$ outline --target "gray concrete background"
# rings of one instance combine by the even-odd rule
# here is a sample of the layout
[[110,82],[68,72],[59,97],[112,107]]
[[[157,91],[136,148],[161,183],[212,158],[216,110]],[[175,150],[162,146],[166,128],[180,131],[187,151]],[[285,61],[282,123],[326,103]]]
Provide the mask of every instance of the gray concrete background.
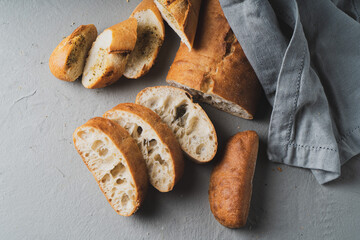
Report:
[[[1,83],[0,96],[0,239],[360,239],[360,199],[360,158],[351,160],[342,169],[343,177],[325,186],[319,185],[309,171],[271,163],[266,158],[266,136],[271,110],[264,98],[255,120],[250,121],[237,118],[205,105],[205,109],[215,126],[219,137],[219,152],[214,162],[206,165],[198,165],[186,160],[185,175],[171,193],[160,193],[151,188],[143,205],[134,216],[127,218],[119,216],[112,209],[103,196],[93,178],[74,149],[71,137],[75,128],[93,117],[98,116],[119,103],[134,101],[137,92],[148,86],[165,85],[165,77],[178,47],[179,39],[170,28],[166,28],[166,39],[156,64],[147,76],[137,80],[121,79],[118,83],[104,89],[94,90],[85,89],[79,81],[72,83],[63,82],[54,78],[48,69],[48,59],[52,51],[61,40],[81,24],[94,23],[100,31],[127,18],[140,0],[127,0],[49,1],[0,1],[0,79]],[[209,177],[214,164],[219,159],[226,139],[237,132],[250,129],[258,131],[261,139],[259,156],[254,181],[253,195],[248,223],[243,229],[233,230],[224,228],[215,220],[210,211],[207,195]]]

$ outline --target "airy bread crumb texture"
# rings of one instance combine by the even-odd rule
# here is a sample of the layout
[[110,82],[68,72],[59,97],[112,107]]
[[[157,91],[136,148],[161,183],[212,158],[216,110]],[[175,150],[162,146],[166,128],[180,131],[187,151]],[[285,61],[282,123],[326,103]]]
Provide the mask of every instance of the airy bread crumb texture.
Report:
[[161,24],[155,15],[151,10],[146,10],[135,13],[133,17],[136,18],[138,23],[137,28],[137,41],[134,50],[130,53],[125,70],[124,76],[128,78],[137,78],[147,73],[150,69],[153,64],[158,53],[159,49],[162,45],[164,37],[160,29],[162,29]]
[[112,141],[102,132],[97,129],[90,127],[83,127],[75,133],[76,145],[90,171],[92,172],[104,194],[115,210],[121,215],[127,216],[134,212],[138,206],[135,200],[137,197],[134,181],[130,173],[126,162],[123,155],[116,147]]
[[156,87],[143,90],[138,96],[135,102],[151,109],[159,115],[166,124],[172,129],[178,140],[184,152],[193,159],[199,162],[207,162],[213,159],[217,150],[217,138],[215,130],[210,120],[201,107],[197,104],[193,103],[190,94],[177,88],[171,87]]
[[174,185],[174,175],[175,175],[173,163],[172,162],[169,148],[163,144],[157,133],[153,130],[151,126],[136,115],[132,113],[124,111],[115,110],[107,112],[104,116],[116,122],[127,130],[137,143],[139,148],[141,151],[145,160],[148,172],[150,183],[157,189],[162,192],[170,191]]
[[191,93],[192,96],[197,100],[208,104],[214,106],[214,107],[231,114],[245,119],[253,119],[253,116],[243,108],[237,104],[227,100],[223,98],[218,95],[210,93],[206,93],[176,82],[171,80],[167,80],[167,83],[172,86],[183,89]]

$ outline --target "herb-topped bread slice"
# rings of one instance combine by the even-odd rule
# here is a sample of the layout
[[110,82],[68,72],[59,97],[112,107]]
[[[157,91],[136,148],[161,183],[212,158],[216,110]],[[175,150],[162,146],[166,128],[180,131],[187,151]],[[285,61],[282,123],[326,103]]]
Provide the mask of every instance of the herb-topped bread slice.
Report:
[[61,42],[55,49],[52,53],[49,60],[49,66],[50,70],[54,76],[61,80],[68,81],[74,81],[81,76],[84,68],[86,58],[93,42],[94,42],[97,36],[97,31],[96,27],[92,24],[88,25],[82,25],[77,28],[73,33],[61,41]]
[[152,0],[143,0],[135,9],[131,16],[137,20],[137,41],[134,49],[129,56],[124,74],[124,76],[128,78],[135,79],[140,77],[144,75],[148,72],[155,62],[157,56],[163,43],[165,35],[165,29],[162,17],[156,6]]
[[134,18],[130,18],[105,30],[98,36],[91,49],[87,58],[82,79],[82,84],[87,88],[102,88],[114,83],[123,75],[129,55],[134,48],[137,40],[137,20]]

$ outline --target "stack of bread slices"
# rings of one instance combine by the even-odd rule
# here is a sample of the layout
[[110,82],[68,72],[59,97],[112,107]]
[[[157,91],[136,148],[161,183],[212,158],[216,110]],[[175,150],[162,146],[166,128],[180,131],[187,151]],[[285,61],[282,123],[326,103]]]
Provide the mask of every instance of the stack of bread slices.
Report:
[[136,8],[128,19],[104,30],[101,34],[97,36],[97,28],[93,25],[82,25],[75,30],[72,34],[64,39],[56,48],[51,55],[49,62],[50,69],[54,76],[65,81],[74,81],[82,75],[82,83],[85,88],[103,88],[119,80],[122,75],[131,79],[136,79],[146,74],[154,64],[159,51],[163,43],[165,35],[165,29],[161,14],[152,0],[143,0]]
[[147,88],[141,91],[136,98],[136,103],[121,103],[105,113],[102,117],[95,117],[76,129],[73,135],[74,145],[88,168],[94,176],[100,188],[113,208],[121,215],[130,216],[136,211],[144,199],[148,183],[161,192],[171,191],[182,176],[184,169],[184,163],[182,151],[194,161],[200,163],[210,162],[217,152],[217,136],[213,125],[204,110],[197,104],[193,102],[190,94],[178,88],[167,86],[160,86]]

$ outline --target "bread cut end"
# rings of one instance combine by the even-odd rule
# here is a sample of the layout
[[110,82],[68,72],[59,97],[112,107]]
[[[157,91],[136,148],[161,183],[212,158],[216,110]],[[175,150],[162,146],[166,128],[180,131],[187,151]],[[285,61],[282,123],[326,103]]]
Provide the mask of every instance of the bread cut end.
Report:
[[113,40],[113,35],[111,30],[106,30],[98,36],[91,49],[87,58],[83,74],[82,80],[82,84],[87,88],[99,88],[107,86],[117,81],[122,75],[125,69],[128,54],[116,53],[109,53],[108,49],[110,45]]
[[163,143],[161,138],[148,123],[135,114],[127,111],[112,109],[104,114],[104,117],[112,120],[116,122],[121,126],[125,128],[137,143],[139,148],[141,151],[145,160],[148,172],[150,183],[157,189],[162,192],[167,192],[173,189],[175,182],[175,171],[173,161],[168,147]]
[[135,79],[140,77],[146,74],[150,69],[154,63],[160,49],[163,43],[164,37],[164,28],[163,23],[159,21],[155,14],[152,10],[148,9],[143,11],[136,12],[132,17],[136,18],[138,23],[137,28],[137,39],[136,44],[134,50],[130,53],[125,70],[124,76],[128,78]]
[[118,214],[125,216],[131,216],[138,208],[140,203],[138,199],[138,194],[134,180],[128,168],[127,162],[124,155],[120,152],[108,136],[98,129],[86,126],[87,127],[82,126],[75,131],[73,135],[75,146],[79,153],[82,157],[84,162],[93,174],[102,191],[111,205]]
[[82,25],[77,28],[73,33],[62,41],[53,52],[51,56],[49,61],[49,65],[50,69],[54,76],[62,80],[67,81],[74,81],[81,76],[84,68],[86,58],[93,42],[94,42],[97,36],[97,32],[96,27],[92,24],[88,25]]
[[214,157],[217,151],[217,137],[214,126],[203,109],[197,104],[193,103],[190,94],[183,90],[178,88],[167,86],[160,86],[158,87],[152,87],[142,90],[137,96],[136,103],[142,105],[151,109],[158,114],[161,118],[172,130],[176,136],[180,144],[183,151],[196,162],[203,163],[211,161]]
[[181,28],[181,23],[179,23],[171,12],[164,6],[163,1],[158,0],[154,0],[154,2],[158,8],[162,16],[168,24],[176,33],[181,39],[181,40],[188,48],[190,52],[192,48],[192,44],[184,32],[184,28],[182,26]]
[[253,115],[251,114],[239,105],[233,102],[227,100],[215,94],[209,93],[205,93],[203,92],[179,83],[175,81],[171,80],[166,80],[168,84],[175,87],[184,89],[189,92],[193,95],[195,99],[213,106],[218,109],[231,114],[235,116],[250,120],[253,119]]

